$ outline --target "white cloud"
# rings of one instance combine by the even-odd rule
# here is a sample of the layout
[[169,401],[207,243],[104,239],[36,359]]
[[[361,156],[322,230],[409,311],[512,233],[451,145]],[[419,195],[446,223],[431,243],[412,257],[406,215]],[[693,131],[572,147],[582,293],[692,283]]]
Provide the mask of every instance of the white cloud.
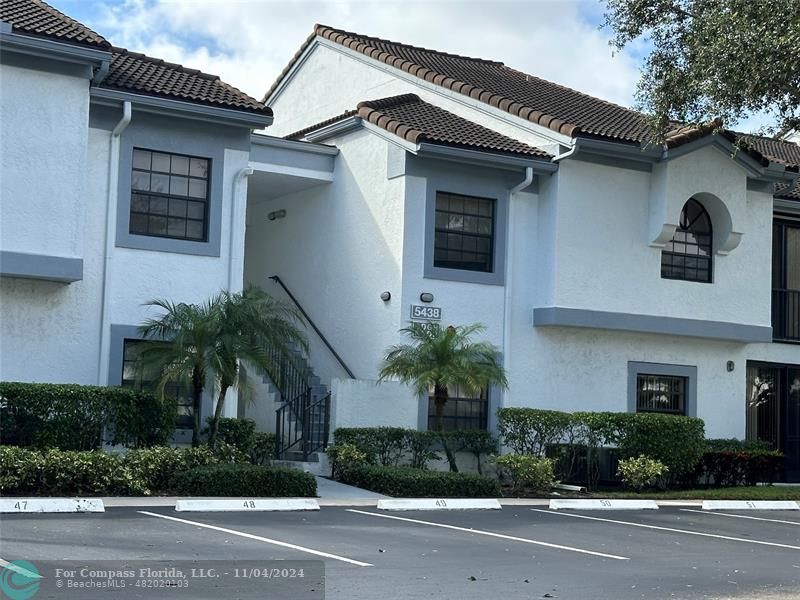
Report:
[[503,61],[512,67],[624,105],[630,105],[638,74],[636,61],[625,54],[613,57],[607,42],[608,32],[598,30],[585,16],[596,7],[565,0],[475,1],[468,0],[454,1],[401,2],[390,0],[325,2],[298,0],[126,0],[120,4],[106,4],[100,0],[101,9],[87,23],[118,45],[215,74],[253,96],[261,97],[318,22],[362,33],[444,51]]

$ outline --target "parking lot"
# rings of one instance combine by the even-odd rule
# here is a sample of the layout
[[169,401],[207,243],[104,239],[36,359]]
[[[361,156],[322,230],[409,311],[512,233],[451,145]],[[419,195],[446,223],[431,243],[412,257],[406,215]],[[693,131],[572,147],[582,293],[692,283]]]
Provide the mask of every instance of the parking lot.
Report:
[[[380,512],[370,507],[324,507],[318,512],[266,513],[177,513],[169,508],[108,508],[105,514],[79,514],[3,515],[0,536],[0,557],[4,560],[96,560],[324,560],[326,599],[429,598],[553,598],[570,599],[747,598],[800,598],[800,513],[787,511],[710,512],[675,507],[652,511],[552,511],[543,507],[507,506],[501,511]],[[146,598],[179,597],[154,593]]]

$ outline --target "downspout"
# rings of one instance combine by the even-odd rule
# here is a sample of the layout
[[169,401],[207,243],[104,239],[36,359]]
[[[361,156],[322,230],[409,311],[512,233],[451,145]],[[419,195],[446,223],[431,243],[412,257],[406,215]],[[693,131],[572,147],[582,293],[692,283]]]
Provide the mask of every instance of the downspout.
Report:
[[556,163],[566,158],[568,158],[580,150],[579,140],[575,139],[574,143],[570,149],[563,153],[559,154],[552,158],[552,162]]
[[[244,238],[246,226],[246,196],[244,182],[246,177],[252,175],[254,171],[253,167],[247,166],[237,172],[233,180],[231,202],[229,248],[228,283],[227,289],[231,292],[241,291],[243,282]],[[239,272],[238,265],[242,264],[242,281],[234,286],[235,282],[235,271]],[[236,226],[241,222],[241,227]]]
[[132,106],[130,101],[124,101],[123,106],[123,115],[112,131],[110,140],[108,187],[106,213],[106,222],[104,240],[104,257],[101,292],[100,345],[97,385],[108,385],[110,342],[110,326],[108,322],[110,309],[110,265],[115,241],[118,195],[120,140],[122,132],[126,129],[132,119]]
[[[246,207],[247,197],[245,191],[245,179],[254,173],[254,169],[250,165],[238,171],[234,176],[232,186],[230,221],[228,277],[227,290],[232,293],[238,292],[242,290],[244,276],[243,271],[246,222]],[[238,406],[238,398],[239,390],[232,387],[227,391],[222,416],[236,416],[236,413],[230,414],[231,407]],[[216,401],[213,401],[213,409],[216,410]],[[239,282],[235,283],[238,275]]]
[[[510,190],[507,219],[505,279],[504,294],[503,363],[504,368],[507,372],[510,366],[511,344],[511,309],[512,295],[514,244],[513,234],[514,226],[514,196],[533,183],[534,172],[532,167],[527,167],[524,179]],[[506,391],[504,405],[508,405],[508,391]]]

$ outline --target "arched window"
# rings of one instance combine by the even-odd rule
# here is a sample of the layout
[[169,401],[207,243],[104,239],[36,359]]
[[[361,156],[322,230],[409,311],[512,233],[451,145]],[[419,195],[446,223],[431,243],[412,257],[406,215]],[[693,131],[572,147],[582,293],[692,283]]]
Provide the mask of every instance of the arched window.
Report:
[[672,240],[666,244],[662,252],[661,269],[662,278],[702,282],[712,282],[712,226],[710,217],[704,207],[692,197],[684,206],[681,212],[679,225]]

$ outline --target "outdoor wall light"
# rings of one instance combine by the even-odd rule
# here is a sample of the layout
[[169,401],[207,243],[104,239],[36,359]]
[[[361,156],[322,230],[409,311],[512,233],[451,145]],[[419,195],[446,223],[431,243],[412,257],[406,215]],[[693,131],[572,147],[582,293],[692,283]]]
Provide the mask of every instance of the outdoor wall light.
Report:
[[285,209],[281,209],[279,210],[270,212],[267,216],[268,220],[273,221],[277,219],[281,219],[285,217],[286,215],[286,211]]
[[433,302],[434,298],[433,294],[426,292],[422,292],[419,297],[422,302],[428,303]]
[[391,298],[391,294],[389,291],[385,291],[380,294],[381,301],[388,302]]

